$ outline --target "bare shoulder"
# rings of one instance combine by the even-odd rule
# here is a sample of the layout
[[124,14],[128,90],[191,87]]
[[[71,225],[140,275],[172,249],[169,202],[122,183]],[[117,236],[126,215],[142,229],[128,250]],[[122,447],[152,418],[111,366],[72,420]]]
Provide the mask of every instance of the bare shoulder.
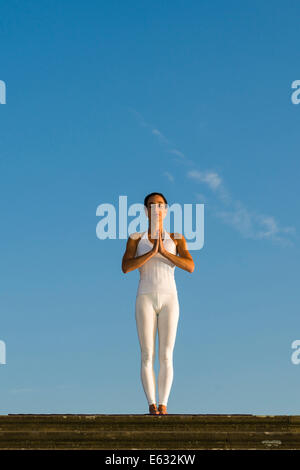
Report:
[[124,260],[135,257],[136,251],[137,251],[138,243],[141,237],[141,235],[139,232],[135,232],[135,233],[130,234],[127,241],[125,252],[123,257],[123,261]]
[[188,247],[187,242],[183,234],[177,233],[170,234],[170,235],[176,245],[176,250],[179,255],[187,258],[192,259],[192,258],[188,250]]
[[174,233],[170,233],[170,236],[174,243],[175,243],[176,247],[176,253],[177,255],[180,251],[181,246],[182,247],[183,240],[184,238],[182,234],[175,232]]
[[130,233],[128,240],[129,241],[131,240],[137,243],[140,239],[142,235],[143,234],[139,232],[135,232],[131,234]]
[[185,237],[180,233],[176,232],[175,232],[171,234],[169,235],[171,235],[176,239],[181,239]]
[[177,243],[183,240],[184,238],[185,237],[181,234],[176,232],[172,233],[170,233],[170,235],[172,239],[175,243],[177,246]]

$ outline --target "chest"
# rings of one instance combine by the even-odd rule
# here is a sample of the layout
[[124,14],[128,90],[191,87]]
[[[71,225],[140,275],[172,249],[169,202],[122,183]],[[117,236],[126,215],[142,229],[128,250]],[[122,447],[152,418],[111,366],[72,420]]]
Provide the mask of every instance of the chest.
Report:
[[[143,237],[138,241],[136,253],[136,256],[140,256],[152,250],[154,243],[155,240],[152,241],[147,238]],[[170,237],[166,237],[168,238],[163,239],[163,244],[166,250],[171,253],[176,255],[177,253],[177,245],[175,241]],[[159,252],[157,255],[161,256]]]

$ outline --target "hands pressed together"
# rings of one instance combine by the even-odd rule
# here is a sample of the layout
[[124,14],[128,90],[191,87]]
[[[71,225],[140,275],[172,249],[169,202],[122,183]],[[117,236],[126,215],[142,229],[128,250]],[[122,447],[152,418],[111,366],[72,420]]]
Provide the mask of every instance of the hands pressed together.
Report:
[[156,235],[158,232],[158,236],[159,237],[155,238],[154,245],[152,249],[153,254],[160,253],[164,257],[167,252],[163,244],[162,233],[161,229],[159,229],[157,233],[156,231]]

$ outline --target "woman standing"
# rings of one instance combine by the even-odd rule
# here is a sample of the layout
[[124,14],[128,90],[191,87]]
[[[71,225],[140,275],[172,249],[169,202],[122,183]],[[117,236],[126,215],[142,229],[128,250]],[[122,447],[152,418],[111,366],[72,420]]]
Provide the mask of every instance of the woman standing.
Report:
[[[163,227],[163,220],[167,213],[167,199],[160,193],[151,193],[146,196],[144,202],[145,210],[149,220],[149,226],[147,232],[131,234],[128,239],[125,253],[122,260],[122,271],[126,273],[138,268],[140,273],[140,278],[136,297],[135,310],[136,323],[141,350],[141,379],[145,394],[148,401],[150,414],[167,414],[167,403],[173,380],[173,353],[179,316],[179,303],[174,274],[175,265],[191,273],[194,271],[194,262],[187,248],[186,241],[183,235],[178,238],[174,238],[175,234],[166,232]],[[160,368],[158,378],[159,407],[156,406],[156,390],[154,369],[155,355],[155,341],[157,329],[159,338],[159,356]]]

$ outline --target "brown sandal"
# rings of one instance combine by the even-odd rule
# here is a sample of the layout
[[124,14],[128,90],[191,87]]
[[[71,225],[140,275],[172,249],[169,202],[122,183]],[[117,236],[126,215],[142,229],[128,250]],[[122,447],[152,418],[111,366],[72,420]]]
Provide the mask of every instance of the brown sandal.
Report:
[[158,415],[160,414],[155,403],[154,404],[150,404],[149,407],[149,414],[154,415]]
[[158,410],[159,410],[159,414],[161,415],[165,415],[169,414],[167,412],[167,406],[165,405],[160,404]]

